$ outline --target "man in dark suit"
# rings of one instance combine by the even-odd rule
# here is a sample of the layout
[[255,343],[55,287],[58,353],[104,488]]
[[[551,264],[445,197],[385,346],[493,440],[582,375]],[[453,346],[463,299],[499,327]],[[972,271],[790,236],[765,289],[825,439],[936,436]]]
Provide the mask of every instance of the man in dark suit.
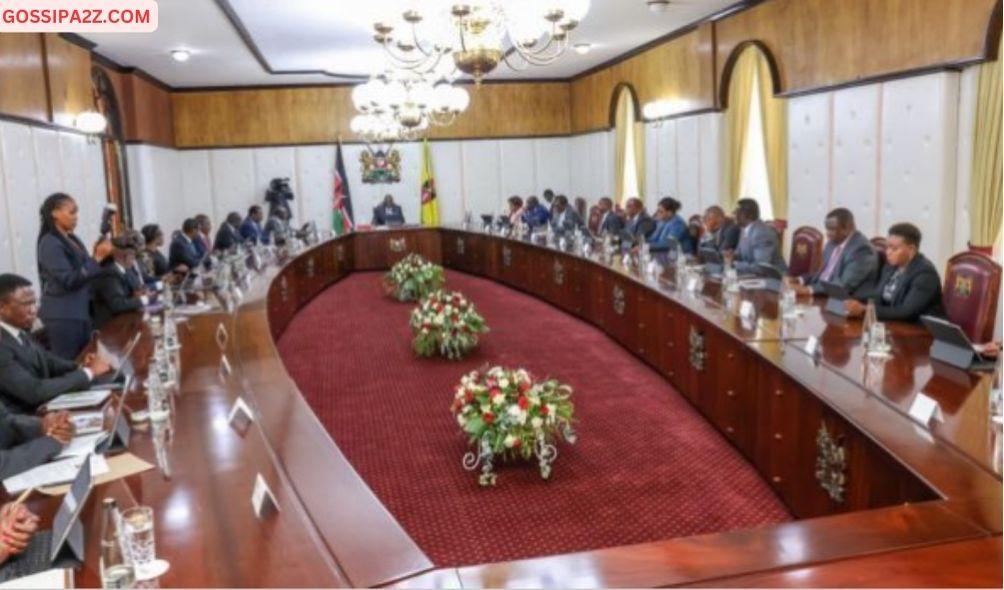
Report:
[[149,296],[142,284],[130,279],[130,269],[134,268],[136,256],[136,248],[134,243],[123,235],[112,239],[114,249],[110,258],[103,264],[105,272],[95,283],[92,303],[95,325],[100,329],[115,316],[142,310],[149,302]]
[[759,204],[753,199],[747,198],[738,200],[735,216],[737,222],[741,230],[740,240],[733,255],[725,257],[727,261],[731,257],[738,273],[755,273],[761,265],[768,265],[783,274],[787,271],[787,266],[781,254],[780,236],[774,228],[760,220]]
[[565,195],[559,195],[554,199],[553,212],[550,223],[553,232],[557,234],[566,233],[572,234],[583,225],[582,219],[576,211],[569,206],[568,200]]
[[633,197],[627,200],[625,207],[627,214],[627,222],[622,232],[622,243],[624,247],[632,247],[637,246],[643,243],[654,233],[656,226],[656,222],[646,211],[643,203],[639,198]]
[[846,208],[836,208],[828,214],[825,221],[827,240],[823,253],[823,264],[819,271],[805,281],[805,285],[794,288],[799,295],[820,295],[824,293],[823,283],[833,283],[841,286],[852,296],[873,287],[878,272],[878,258],[868,239],[860,232],[856,230],[853,214]]
[[254,205],[249,208],[247,217],[245,218],[240,227],[240,234],[243,241],[255,245],[264,243],[264,232],[260,223],[264,220],[262,207],[258,205]]
[[284,245],[289,232],[288,217],[289,213],[285,208],[277,207],[271,214],[265,226],[264,239],[264,244],[274,244],[278,246]]
[[624,227],[623,221],[619,215],[615,212],[612,199],[608,197],[603,197],[598,201],[597,205],[600,215],[600,220],[597,227],[598,234],[602,236],[609,235],[618,236]]
[[[943,316],[941,280],[934,265],[918,251],[922,235],[917,227],[908,223],[900,223],[892,226],[888,233],[886,253],[887,262],[875,287],[860,295],[856,299],[875,302],[876,318],[880,321],[918,322],[922,315]],[[844,303],[851,317],[863,316],[866,308],[865,304],[857,300],[849,300]]]
[[381,226],[399,226],[405,224],[405,219],[401,207],[395,203],[391,194],[386,194],[382,203],[373,209],[373,216],[372,225],[376,227]]
[[42,417],[13,414],[0,404],[0,479],[4,479],[21,473],[51,460],[73,438],[74,428],[69,413],[64,411],[49,413]]
[[198,226],[198,231],[193,241],[200,258],[204,258],[206,254],[212,250],[212,244],[210,236],[212,225],[210,218],[205,214],[197,214],[194,218]]
[[202,259],[199,255],[194,242],[198,232],[198,225],[194,218],[188,218],[183,223],[181,231],[175,234],[169,249],[169,265],[173,271],[183,273],[196,268],[200,263]]
[[550,219],[550,214],[547,208],[540,203],[536,196],[529,196],[526,201],[526,205],[523,212],[522,217],[523,222],[532,229],[547,225]]
[[89,387],[93,379],[108,373],[111,369],[108,363],[92,354],[87,356],[82,367],[52,354],[36,343],[28,332],[37,318],[37,298],[29,280],[17,275],[5,274],[0,276],[0,399],[9,410],[19,413],[34,414],[38,407],[60,394]]
[[241,218],[238,212],[230,212],[227,216],[224,223],[222,223],[215,237],[213,249],[216,251],[227,251],[239,244],[243,241],[240,234],[239,229],[241,222]]
[[738,246],[741,234],[739,226],[727,217],[721,207],[714,205],[705,210],[703,220],[706,231],[700,242],[699,250],[712,250],[722,254],[727,251],[734,251]]

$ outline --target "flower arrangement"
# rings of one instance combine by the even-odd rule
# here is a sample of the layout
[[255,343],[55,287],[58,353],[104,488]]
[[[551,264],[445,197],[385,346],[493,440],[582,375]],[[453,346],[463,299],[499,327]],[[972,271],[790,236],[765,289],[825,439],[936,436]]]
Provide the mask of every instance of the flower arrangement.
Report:
[[477,346],[480,334],[488,332],[488,328],[484,320],[476,311],[473,304],[460,293],[440,290],[427,295],[412,313],[410,323],[414,337],[413,346],[416,353],[426,358],[439,354],[451,360],[459,359]]
[[464,376],[456,389],[451,409],[462,430],[470,436],[470,444],[477,448],[465,454],[462,465],[471,472],[480,466],[479,484],[483,486],[494,486],[498,475],[492,470],[495,457],[506,459],[521,458],[527,461],[536,456],[541,477],[548,479],[558,451],[554,444],[559,438],[574,444],[577,438],[572,428],[574,407],[570,399],[573,392],[572,388],[553,379],[537,381],[524,369],[509,369],[496,366],[484,371],[474,371]]
[[442,267],[434,264],[417,254],[412,253],[408,255],[393,266],[385,277],[385,286],[388,293],[400,301],[416,301],[443,287],[445,281]]

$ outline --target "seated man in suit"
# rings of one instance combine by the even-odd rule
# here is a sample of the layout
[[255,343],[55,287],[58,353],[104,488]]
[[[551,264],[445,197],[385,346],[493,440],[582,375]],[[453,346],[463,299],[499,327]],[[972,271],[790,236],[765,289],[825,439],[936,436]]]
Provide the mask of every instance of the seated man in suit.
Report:
[[372,225],[376,227],[383,226],[399,226],[404,225],[405,221],[403,214],[402,208],[394,202],[392,195],[386,194],[381,204],[373,208],[373,214]]
[[14,414],[0,404],[0,479],[4,479],[18,474],[49,461],[62,450],[64,445],[70,442],[74,433],[74,426],[67,411],[47,413],[43,418],[32,416]]
[[89,387],[93,379],[109,373],[111,368],[107,362],[93,355],[87,355],[82,367],[52,354],[36,343],[28,332],[37,318],[37,298],[29,280],[17,275],[5,274],[0,276],[0,401],[12,412],[32,414],[42,405],[60,394]]
[[857,231],[853,214],[847,208],[836,208],[828,214],[825,221],[827,240],[823,253],[823,263],[820,270],[806,280],[804,285],[795,287],[796,293],[800,295],[819,295],[824,293],[823,283],[828,282],[842,286],[851,296],[872,288],[877,276],[878,258],[869,241],[861,232]]
[[666,251],[670,249],[671,242],[675,242],[683,254],[693,254],[693,246],[688,229],[688,225],[678,213],[681,206],[680,202],[670,197],[666,197],[660,200],[656,211],[657,227],[647,241],[652,251]]
[[703,219],[706,232],[702,237],[699,247],[700,250],[706,249],[715,251],[723,255],[728,251],[734,251],[738,246],[741,234],[739,226],[726,216],[724,210],[716,204],[705,210]]
[[205,257],[207,253],[212,250],[210,235],[212,224],[210,218],[205,214],[197,214],[194,218],[198,226],[198,231],[193,241],[200,258]]
[[284,245],[289,232],[288,219],[288,211],[283,207],[276,207],[273,211],[265,225],[264,236],[264,244],[274,244],[278,246]]
[[618,236],[624,228],[623,219],[614,211],[614,207],[612,199],[608,197],[603,197],[598,201],[597,206],[600,213],[600,220],[597,227],[599,236],[611,235]]
[[583,225],[582,219],[576,211],[569,206],[568,200],[565,195],[559,195],[554,198],[553,208],[553,212],[550,223],[552,231],[557,234],[567,233],[572,234]]
[[[935,266],[918,251],[922,235],[917,227],[908,223],[900,223],[892,226],[888,233],[886,253],[887,262],[882,271],[876,286],[855,298],[865,301],[871,300],[875,303],[876,317],[880,321],[918,322],[922,315],[943,316],[942,297],[942,283]],[[850,317],[859,317],[863,315],[867,306],[859,300],[849,300],[845,302]]]
[[95,281],[92,305],[95,324],[100,330],[115,316],[142,310],[149,302],[149,294],[143,284],[137,284],[129,278],[130,270],[135,266],[136,256],[136,248],[134,243],[124,235],[112,239],[113,248],[112,256],[102,264],[106,271]]
[[239,229],[241,222],[241,218],[238,212],[230,212],[227,216],[224,223],[222,223],[216,234],[213,249],[216,251],[228,251],[238,245],[243,241],[240,234]]
[[264,216],[262,207],[258,205],[253,205],[248,209],[248,214],[240,226],[240,234],[242,241],[256,245],[264,243],[264,232],[261,225]]
[[532,229],[547,225],[550,219],[550,214],[547,208],[540,203],[536,196],[529,196],[526,202],[523,214],[523,221]]
[[625,207],[627,215],[627,222],[621,233],[623,247],[633,247],[641,245],[644,242],[655,232],[656,224],[652,217],[647,214],[643,203],[640,198],[633,197],[627,200]]
[[176,231],[169,249],[169,265],[172,270],[179,273],[185,273],[196,268],[200,263],[202,259],[199,255],[194,242],[198,232],[198,224],[192,217],[184,220],[180,233]]
[[738,201],[735,216],[737,222],[741,230],[740,240],[734,253],[725,256],[727,262],[731,259],[738,273],[756,273],[759,265],[767,265],[775,269],[782,274],[786,272],[787,266],[782,256],[781,251],[780,237],[774,228],[760,220],[760,212],[758,203],[753,198],[743,198]]

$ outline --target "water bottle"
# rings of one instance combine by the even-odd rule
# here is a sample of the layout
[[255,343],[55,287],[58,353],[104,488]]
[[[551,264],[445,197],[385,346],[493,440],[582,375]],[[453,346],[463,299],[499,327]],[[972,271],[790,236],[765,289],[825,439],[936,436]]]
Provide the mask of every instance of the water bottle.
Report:
[[877,321],[875,304],[873,300],[869,299],[867,305],[864,316],[863,327],[862,340],[866,347],[871,348],[874,343],[872,341],[872,332]]
[[102,523],[100,569],[102,588],[132,588],[135,582],[134,571],[123,552],[119,527],[119,514],[116,501],[112,498],[105,498],[102,505]]

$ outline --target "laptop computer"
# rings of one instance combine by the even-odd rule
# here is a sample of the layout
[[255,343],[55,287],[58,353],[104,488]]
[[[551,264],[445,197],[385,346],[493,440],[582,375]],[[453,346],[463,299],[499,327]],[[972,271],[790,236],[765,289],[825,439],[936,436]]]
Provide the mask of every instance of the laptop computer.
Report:
[[35,533],[26,549],[20,554],[11,558],[0,567],[0,582],[16,579],[54,568],[66,568],[77,567],[83,563],[85,547],[83,526],[79,520],[80,514],[89,496],[93,486],[89,459],[83,461],[80,469],[63,500],[55,516],[52,529]]
[[926,315],[921,317],[921,321],[934,338],[930,351],[931,358],[962,369],[976,371],[982,371],[993,370],[996,364],[996,359],[986,358],[979,354],[966,334],[959,326],[944,319]]
[[89,389],[107,389],[111,386],[122,385],[124,386],[128,381],[127,377],[133,375],[134,371],[130,358],[133,352],[142,336],[142,332],[138,331],[129,342],[119,359],[119,363],[114,373],[109,377],[104,376],[100,377],[93,382]]

